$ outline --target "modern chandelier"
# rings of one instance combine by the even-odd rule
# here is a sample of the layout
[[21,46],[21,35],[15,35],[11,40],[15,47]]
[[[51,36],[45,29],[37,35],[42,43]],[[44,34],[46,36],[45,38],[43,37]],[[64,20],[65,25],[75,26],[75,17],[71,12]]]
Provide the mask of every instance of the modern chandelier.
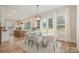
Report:
[[37,13],[35,17],[36,20],[40,20],[41,17],[39,16],[38,11],[39,5],[36,5],[37,9]]

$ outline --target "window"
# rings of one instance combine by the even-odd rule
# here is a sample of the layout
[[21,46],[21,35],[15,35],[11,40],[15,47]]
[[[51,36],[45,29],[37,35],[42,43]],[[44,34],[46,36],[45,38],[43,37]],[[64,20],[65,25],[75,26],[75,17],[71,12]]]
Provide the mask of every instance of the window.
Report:
[[30,22],[26,22],[25,25],[25,29],[30,29]]
[[64,17],[62,16],[58,16],[57,19],[57,24],[65,24]]
[[47,27],[47,19],[43,19],[42,21],[43,29],[46,29]]
[[63,25],[57,25],[57,31],[60,32],[64,32],[65,30],[65,26]]
[[65,17],[63,16],[57,16],[57,32],[65,32]]
[[50,18],[48,20],[48,26],[49,28],[53,28],[53,20],[54,19]]

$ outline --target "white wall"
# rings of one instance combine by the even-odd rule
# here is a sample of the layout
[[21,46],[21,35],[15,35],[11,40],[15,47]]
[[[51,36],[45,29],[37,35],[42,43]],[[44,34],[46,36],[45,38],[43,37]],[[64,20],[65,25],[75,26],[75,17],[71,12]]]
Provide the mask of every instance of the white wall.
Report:
[[76,6],[67,6],[69,7],[69,11],[70,15],[69,14],[70,24],[70,30],[71,42],[77,43],[76,42]]
[[[46,12],[41,14],[42,18],[49,17],[50,16],[54,16],[54,18],[56,18],[56,16],[64,13],[66,18],[66,39],[64,41],[72,42],[76,43],[76,6],[72,5],[74,6],[66,6],[62,8],[60,8]],[[56,11],[56,15],[54,14]],[[57,19],[55,19],[55,20],[56,20]]]
[[79,6],[77,6],[77,47],[79,50]]

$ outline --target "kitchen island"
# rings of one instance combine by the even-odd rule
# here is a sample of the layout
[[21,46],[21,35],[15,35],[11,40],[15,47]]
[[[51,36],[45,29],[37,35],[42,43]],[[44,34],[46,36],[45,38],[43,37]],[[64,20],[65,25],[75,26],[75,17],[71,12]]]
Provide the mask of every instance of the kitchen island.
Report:
[[14,30],[14,36],[17,37],[24,37],[25,35],[25,31],[19,30]]

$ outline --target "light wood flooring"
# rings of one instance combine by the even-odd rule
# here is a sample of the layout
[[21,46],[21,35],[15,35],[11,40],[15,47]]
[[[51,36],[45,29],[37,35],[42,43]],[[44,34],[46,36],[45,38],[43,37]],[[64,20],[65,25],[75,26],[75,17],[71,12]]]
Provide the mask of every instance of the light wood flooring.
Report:
[[27,52],[15,44],[9,44],[8,42],[4,42],[6,43],[2,43],[4,44],[0,46],[0,53],[24,53]]
[[[14,43],[6,42],[5,42],[1,45],[0,46],[0,53],[27,53],[27,51],[26,51],[18,46],[19,45],[14,44],[17,42],[23,40],[23,38],[19,39],[19,40],[16,38]],[[70,53],[77,52],[78,54],[79,50],[76,49],[76,44],[71,42],[58,41],[57,42],[61,43],[61,48],[62,48],[66,51],[68,52],[66,53]]]

